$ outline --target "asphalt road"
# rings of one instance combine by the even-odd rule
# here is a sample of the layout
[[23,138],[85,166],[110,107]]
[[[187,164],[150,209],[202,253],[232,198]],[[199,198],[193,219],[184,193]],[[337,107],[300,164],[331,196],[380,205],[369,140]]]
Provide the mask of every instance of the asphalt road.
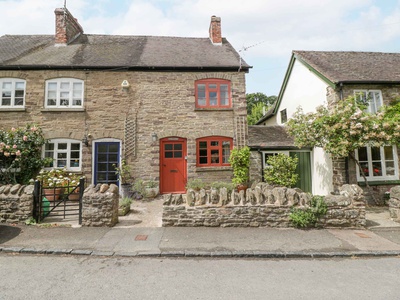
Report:
[[4,254],[0,255],[0,299],[163,299],[285,299],[399,299],[400,265],[400,258],[357,259],[303,260],[197,259],[133,258],[104,258],[98,257]]

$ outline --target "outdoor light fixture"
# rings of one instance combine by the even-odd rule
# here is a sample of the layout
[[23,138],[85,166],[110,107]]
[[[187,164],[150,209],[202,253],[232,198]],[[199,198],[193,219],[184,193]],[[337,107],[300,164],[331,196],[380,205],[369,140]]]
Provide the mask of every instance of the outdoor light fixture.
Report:
[[129,82],[127,80],[123,80],[122,84],[121,82],[121,87],[124,89],[128,89],[130,86]]
[[86,134],[85,134],[82,140],[82,141],[84,144],[84,145],[88,147],[89,145],[88,135]]
[[152,136],[152,141],[155,142],[156,142],[158,138],[156,133],[154,131],[151,136]]

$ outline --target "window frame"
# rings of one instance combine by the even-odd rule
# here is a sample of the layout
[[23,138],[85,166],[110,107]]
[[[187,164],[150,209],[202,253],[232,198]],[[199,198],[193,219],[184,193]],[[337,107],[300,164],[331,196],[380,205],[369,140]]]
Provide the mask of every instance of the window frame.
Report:
[[[53,165],[45,168],[46,169],[61,169],[65,167],[68,171],[77,171],[77,172],[81,171],[82,165],[82,141],[73,139],[65,139],[59,138],[61,139],[49,139],[46,143],[42,148],[42,158],[51,157],[53,158]],[[66,153],[66,166],[57,166],[58,156],[59,153]],[[79,161],[78,166],[71,166],[71,160],[72,160],[71,156],[72,152],[79,152]],[[72,144],[79,144],[79,150],[72,150],[71,147]],[[60,144],[67,144],[67,149],[59,149],[58,146]],[[46,149],[46,147],[51,144],[54,144],[53,149]],[[51,153],[52,151],[53,156],[46,156],[46,153]]]
[[[84,81],[80,79],[74,78],[56,78],[54,79],[50,79],[46,80],[45,85],[45,103],[44,107],[48,109],[63,109],[84,108]],[[79,84],[77,83],[81,84],[81,92],[79,97],[74,95],[74,84]],[[52,91],[56,93],[55,98],[56,105],[49,105],[49,100],[52,100],[49,96],[49,92],[53,92]],[[61,105],[61,102],[65,99],[62,99],[61,94],[63,93],[68,93],[68,105]],[[56,84],[56,88],[55,91],[49,89],[49,84]],[[62,89],[61,85],[64,83],[68,83],[69,86],[68,89]],[[72,104],[77,100],[81,100],[81,105],[76,105]]]
[[[231,84],[231,81],[222,79],[202,79],[195,81],[195,104],[196,108],[219,109],[228,108],[232,108]],[[221,85],[227,85],[227,104],[222,106],[221,102]],[[203,105],[199,104],[199,86],[204,84],[205,91],[204,89],[205,97],[205,104]],[[217,105],[210,105],[210,92],[214,92],[217,93]],[[216,85],[216,88],[210,87],[212,85]]]
[[[0,78],[0,109],[5,108],[25,108],[26,87],[26,80],[19,78]],[[8,82],[11,83],[11,90],[4,89],[6,90],[4,91],[11,91],[10,100],[10,105],[3,105],[3,84]],[[21,105],[15,105],[16,91],[17,91],[16,84],[18,83],[23,83],[24,87],[23,88],[23,94],[22,98],[23,104]],[[20,98],[22,97],[17,97]]]
[[[376,90],[372,89],[370,90],[364,89],[360,89],[358,90],[354,90],[354,95],[357,100],[358,98],[359,100],[361,92],[363,95],[363,99],[369,100],[365,103],[367,103],[367,107],[366,111],[373,114],[377,113],[379,109],[383,106],[383,100],[382,91],[380,90]],[[377,92],[379,96],[380,103],[377,103],[377,100],[375,96]],[[366,96],[370,94],[374,95],[372,96],[374,97],[366,98],[368,97]],[[374,105],[374,111],[372,108],[372,104],[371,106],[372,101]]]
[[[369,175],[365,174],[367,181],[376,181],[399,180],[399,173],[397,149],[396,145],[388,145],[380,147],[375,147],[365,146],[367,153],[367,158],[368,170],[374,170],[373,163],[379,161],[372,158],[372,148],[379,148],[380,152],[380,158],[379,162],[381,166],[382,175],[374,176],[372,171]],[[387,175],[387,170],[386,163],[393,161],[394,175]],[[392,153],[393,159],[386,159],[385,155],[385,151],[384,147],[392,147]],[[357,181],[364,181],[364,178],[361,176],[359,167],[356,163],[356,169]],[[355,152],[355,156],[361,165],[359,158],[359,148]]]
[[[228,142],[230,143],[228,159],[231,152],[233,148],[233,138],[224,136],[210,136],[206,137],[203,137],[196,139],[196,167],[217,167],[230,166],[230,162],[224,163],[224,151],[223,153],[224,147],[224,142]],[[206,151],[208,156],[201,156],[200,149],[205,149],[200,147],[200,143],[205,142],[207,143]],[[212,163],[212,152],[218,150],[218,163]],[[207,157],[207,164],[200,163],[200,159],[203,157]],[[211,142],[219,142],[218,146],[212,145],[211,146]]]

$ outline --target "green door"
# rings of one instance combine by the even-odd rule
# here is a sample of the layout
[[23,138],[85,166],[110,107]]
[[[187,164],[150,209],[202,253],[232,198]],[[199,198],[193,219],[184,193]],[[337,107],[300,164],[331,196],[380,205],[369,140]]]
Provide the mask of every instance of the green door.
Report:
[[311,163],[310,152],[290,152],[290,156],[292,157],[296,156],[298,159],[298,165],[296,171],[297,174],[299,174],[299,179],[296,185],[296,187],[300,188],[302,191],[311,193],[312,191],[311,170]]

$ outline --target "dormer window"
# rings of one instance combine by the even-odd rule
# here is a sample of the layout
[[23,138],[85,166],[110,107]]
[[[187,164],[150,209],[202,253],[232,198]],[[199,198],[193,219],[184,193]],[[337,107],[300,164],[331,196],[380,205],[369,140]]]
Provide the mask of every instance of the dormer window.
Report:
[[383,105],[382,94],[380,90],[355,90],[354,92],[356,100],[360,101],[368,105],[367,110],[368,112],[373,113],[373,114],[378,112],[379,108]]
[[0,78],[0,93],[1,95],[0,108],[23,108],[25,104],[25,99],[26,81],[21,79],[11,78]]
[[46,80],[46,91],[45,108],[83,108],[83,99],[84,83],[82,80],[71,78],[59,78],[59,79]]

